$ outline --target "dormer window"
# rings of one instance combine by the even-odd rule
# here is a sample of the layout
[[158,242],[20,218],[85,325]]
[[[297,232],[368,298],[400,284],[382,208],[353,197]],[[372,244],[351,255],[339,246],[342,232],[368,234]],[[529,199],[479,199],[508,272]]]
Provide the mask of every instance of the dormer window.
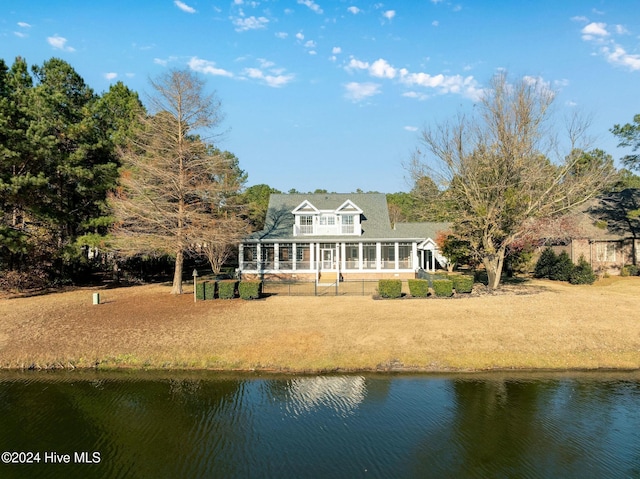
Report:
[[335,210],[323,209],[319,209],[307,200],[306,200],[292,211],[295,218],[294,227],[294,236],[305,235],[328,236],[353,235],[361,235],[362,233],[360,218],[363,211],[350,201],[346,201]]
[[313,216],[311,215],[302,215],[298,218],[300,218],[300,233],[303,234],[313,234]]

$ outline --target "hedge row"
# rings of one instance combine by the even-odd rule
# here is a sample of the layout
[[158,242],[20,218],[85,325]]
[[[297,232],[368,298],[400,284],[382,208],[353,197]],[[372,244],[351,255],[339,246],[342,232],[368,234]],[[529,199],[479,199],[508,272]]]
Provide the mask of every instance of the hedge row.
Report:
[[215,298],[224,299],[232,299],[236,297],[243,299],[258,299],[262,291],[262,281],[249,281],[224,280],[220,281],[203,281],[196,284],[196,300],[211,300]]
[[[475,279],[471,276],[463,275],[452,275],[449,280],[444,274],[442,279],[432,279],[431,281],[424,279],[408,279],[408,284],[411,297],[421,297],[423,298],[428,296],[430,283],[435,295],[441,297],[448,297],[452,295],[454,290],[459,294],[464,293],[471,293]],[[402,284],[401,280],[379,280],[378,291],[381,298],[397,298],[401,297],[401,290]]]

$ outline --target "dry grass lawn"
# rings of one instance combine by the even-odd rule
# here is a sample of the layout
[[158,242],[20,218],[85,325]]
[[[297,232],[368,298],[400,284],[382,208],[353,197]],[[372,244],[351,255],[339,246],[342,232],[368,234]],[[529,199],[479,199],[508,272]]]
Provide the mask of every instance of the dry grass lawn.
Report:
[[92,293],[99,290],[86,289],[26,298],[0,299],[0,368],[28,368],[77,367],[204,368],[226,370],[325,371],[344,370],[404,370],[437,371],[505,369],[549,369],[640,368],[640,277],[604,279],[591,286],[576,286],[546,281],[531,281],[510,294],[447,299],[374,300],[370,297],[299,297],[273,296],[259,301],[219,300],[194,303],[192,295],[170,296],[168,286],[158,285],[100,290],[102,305],[92,305]]

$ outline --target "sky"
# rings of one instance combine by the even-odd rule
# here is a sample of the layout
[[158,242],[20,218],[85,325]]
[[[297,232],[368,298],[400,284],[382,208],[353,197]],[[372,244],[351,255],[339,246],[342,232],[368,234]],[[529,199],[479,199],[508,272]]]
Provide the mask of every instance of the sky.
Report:
[[126,0],[1,0],[0,5],[0,56],[9,65],[20,55],[31,67],[56,56],[70,63],[96,93],[106,92],[111,84],[120,81],[139,93],[143,102],[152,92],[149,81],[171,68],[194,70],[206,81],[207,92],[216,92],[225,115],[218,147],[234,153],[249,176],[247,185],[266,184],[281,191],[326,189],[334,192],[375,191],[387,193],[410,190],[411,184],[405,165],[420,143],[420,132],[472,110],[494,74],[506,71],[511,79],[527,77],[557,92],[555,103],[558,120],[577,111],[592,118],[593,147],[601,148],[618,159],[625,154],[609,131],[613,124],[630,122],[640,111],[640,8],[635,0],[459,0],[414,0],[373,2],[358,0]]

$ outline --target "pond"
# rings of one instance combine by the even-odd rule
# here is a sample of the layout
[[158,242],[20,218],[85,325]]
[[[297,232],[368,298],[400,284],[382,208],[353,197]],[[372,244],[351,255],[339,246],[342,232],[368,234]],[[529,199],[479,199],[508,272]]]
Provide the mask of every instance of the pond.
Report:
[[335,478],[379,477],[383,478],[470,477],[640,477],[640,373],[593,374],[581,373],[562,374],[376,375],[281,376],[227,375],[202,372],[180,373],[23,372],[0,374],[0,477],[196,478],[201,477],[238,478],[328,477]]

